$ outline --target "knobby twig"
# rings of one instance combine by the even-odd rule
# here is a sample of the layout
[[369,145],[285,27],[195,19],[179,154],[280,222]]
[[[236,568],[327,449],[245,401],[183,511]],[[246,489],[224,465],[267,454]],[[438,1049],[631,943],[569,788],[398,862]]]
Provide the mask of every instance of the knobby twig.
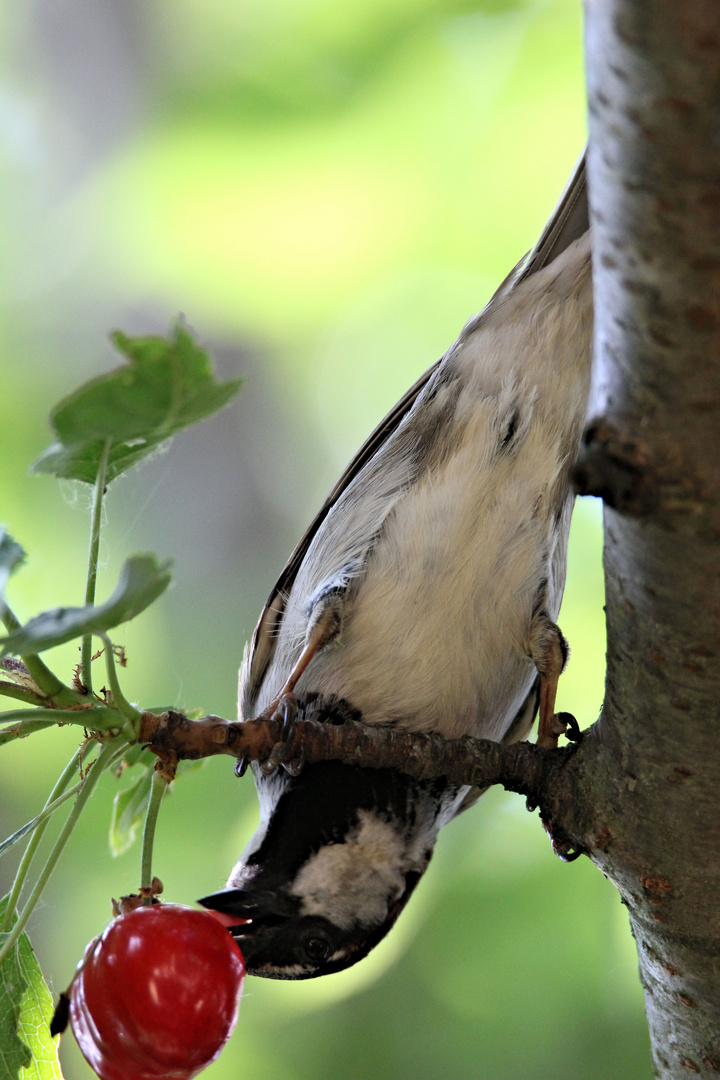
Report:
[[[468,737],[450,740],[433,733],[419,733],[393,728],[368,726],[350,719],[341,724],[329,724],[306,718],[296,721],[292,747],[292,762],[313,763],[335,759],[361,767],[392,768],[421,780],[446,776],[451,783],[483,788],[496,784],[526,796],[531,808],[539,807],[542,819],[553,838],[555,851],[565,859],[572,848],[579,849],[579,844],[567,833],[568,767],[576,752],[576,745],[548,751],[526,742],[507,744]],[[196,759],[223,753],[247,761],[267,762],[282,737],[281,719],[259,719],[232,722],[211,714],[194,721],[172,710],[162,714],[144,713],[138,739],[160,755],[175,753],[179,759]]]

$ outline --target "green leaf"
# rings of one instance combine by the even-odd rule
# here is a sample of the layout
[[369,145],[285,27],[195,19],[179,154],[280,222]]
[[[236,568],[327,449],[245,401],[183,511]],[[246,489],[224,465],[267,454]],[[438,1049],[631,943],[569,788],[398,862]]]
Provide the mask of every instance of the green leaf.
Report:
[[[63,1080],[58,1058],[58,1041],[50,1037],[49,1024],[53,1011],[51,996],[26,933],[22,933],[17,946],[0,965],[0,1080]],[[0,917],[4,912],[7,901],[6,897],[0,904]]]
[[180,430],[210,415],[226,405],[239,390],[242,380],[217,383],[208,354],[198,346],[182,323],[177,321],[168,340],[159,336],[131,338],[118,331],[111,335],[114,344],[129,361],[126,365],[89,382],[61,401],[51,413],[51,421],[58,441],[43,452],[33,466],[33,471],[94,483],[105,440],[111,439],[107,476],[108,483],[150,454]]
[[116,857],[125,853],[135,842],[147,808],[150,789],[152,781],[153,767],[145,767],[142,772],[129,787],[119,792],[115,795],[110,826],[109,841],[111,854]]
[[2,596],[10,576],[17,567],[24,561],[26,553],[22,547],[8,533],[5,526],[0,525],[0,597]]
[[118,777],[127,770],[138,763],[146,767],[153,766],[157,758],[153,752],[141,744],[136,743],[127,746],[120,761],[114,766],[114,771]]
[[78,608],[61,608],[41,613],[16,631],[0,641],[2,655],[40,652],[88,633],[104,632],[138,615],[164,592],[171,580],[170,561],[159,563],[154,555],[135,555],[128,559],[122,567],[118,584],[110,599],[103,605]]
[[[122,855],[135,843],[146,813],[156,757],[150,750],[137,744],[129,747],[123,758],[125,769],[140,764],[142,771],[128,787],[118,792],[114,797],[109,836],[109,846],[112,855],[116,857]],[[206,764],[208,759],[178,761],[177,776],[200,769]],[[169,786],[168,793],[172,790],[173,785]]]

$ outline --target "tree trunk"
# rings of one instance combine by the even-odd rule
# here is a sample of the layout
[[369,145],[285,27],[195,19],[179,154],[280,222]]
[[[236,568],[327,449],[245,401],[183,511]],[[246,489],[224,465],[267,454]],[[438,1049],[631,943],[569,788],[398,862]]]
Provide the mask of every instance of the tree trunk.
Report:
[[628,908],[637,945],[656,1070],[661,1078],[720,1075],[720,803],[717,771],[720,760],[720,244],[720,6],[708,0],[586,0],[586,38],[590,124],[589,184],[594,230],[596,388],[581,485],[605,498],[605,568],[607,596],[608,667],[604,714],[576,755],[578,805],[584,806],[568,829],[617,887]]

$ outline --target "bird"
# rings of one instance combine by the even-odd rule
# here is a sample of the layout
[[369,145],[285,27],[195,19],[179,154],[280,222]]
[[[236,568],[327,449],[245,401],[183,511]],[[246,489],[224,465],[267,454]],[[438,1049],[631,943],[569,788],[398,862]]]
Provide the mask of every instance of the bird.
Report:
[[[347,719],[458,738],[466,735],[507,742],[526,738],[539,710],[539,745],[553,748],[564,726],[553,710],[558,682],[569,648],[556,622],[565,583],[568,535],[574,500],[571,472],[579,450],[590,390],[593,318],[589,209],[583,154],[535,248],[512,269],[480,314],[470,320],[445,355],[418,379],[361,447],[297,546],[260,615],[240,671],[239,718],[281,716],[289,736],[297,716],[338,724]],[[224,919],[242,950],[249,974],[278,979],[307,979],[343,970],[364,957],[390,930],[426,869],[441,827],[477,800],[482,791],[438,778],[420,781],[390,769],[360,767],[335,761],[275,768],[282,754],[265,766],[253,763],[261,821],[224,887],[198,901]]]

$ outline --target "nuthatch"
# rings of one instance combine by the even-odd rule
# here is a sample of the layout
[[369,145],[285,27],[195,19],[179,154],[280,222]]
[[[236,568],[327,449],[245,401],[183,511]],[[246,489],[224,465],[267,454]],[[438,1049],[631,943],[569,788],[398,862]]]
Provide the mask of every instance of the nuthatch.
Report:
[[[447,353],[416,382],[360,449],[291,557],[260,617],[241,669],[240,717],[304,714],[335,723],[351,715],[367,724],[509,741],[525,738],[539,709],[539,744],[553,747],[563,726],[554,713],[556,689],[569,649],[556,623],[564,586],[569,528],[574,498],[570,475],[576,457],[588,403],[593,319],[589,222],[583,158],[534,250],[512,271],[480,314],[469,321]],[[346,968],[365,955],[389,930],[429,862],[439,828],[482,793],[441,780],[420,782],[395,772],[329,762],[306,766],[298,776],[254,768],[262,821],[223,890],[202,900],[206,906],[248,922],[234,930],[250,973],[280,979],[309,978]]]

